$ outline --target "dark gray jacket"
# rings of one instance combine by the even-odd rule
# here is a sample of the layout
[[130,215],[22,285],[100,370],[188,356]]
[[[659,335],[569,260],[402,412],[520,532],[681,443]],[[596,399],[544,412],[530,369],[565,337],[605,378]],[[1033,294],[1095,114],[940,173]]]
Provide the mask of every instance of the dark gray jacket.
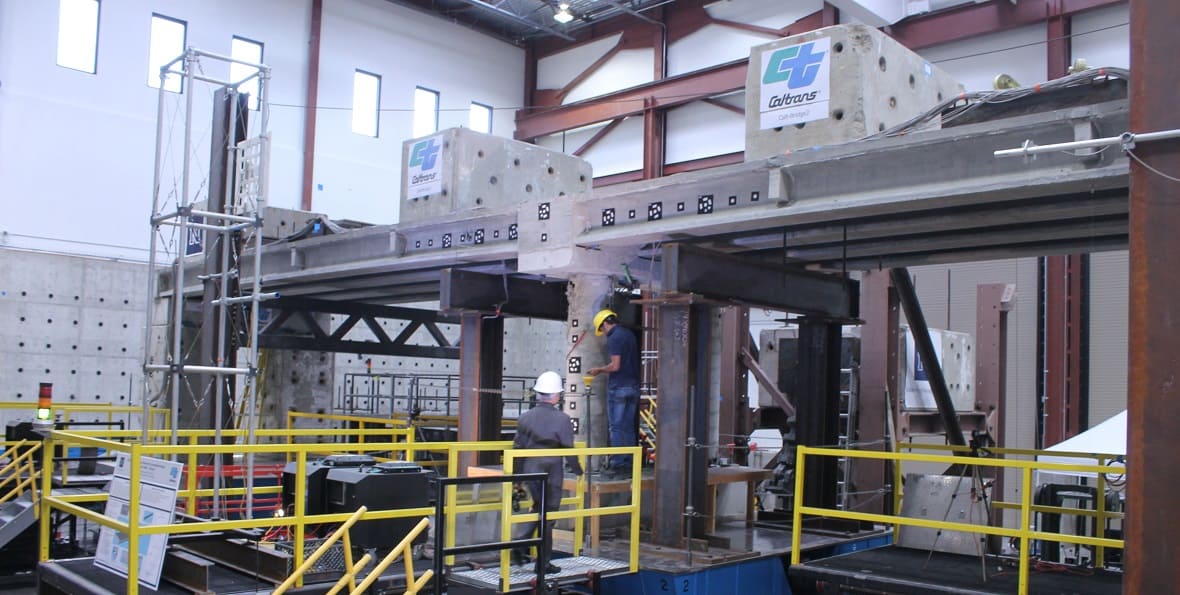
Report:
[[[534,408],[522,414],[518,421],[514,443],[515,449],[532,449],[573,448],[574,435],[571,418],[567,414],[548,403],[538,402]],[[555,509],[555,505],[560,497],[564,474],[561,457],[526,457],[518,460],[514,469],[519,473],[548,473],[547,500],[551,501],[548,507]],[[576,474],[582,474],[582,469],[576,456],[568,456],[567,460]]]

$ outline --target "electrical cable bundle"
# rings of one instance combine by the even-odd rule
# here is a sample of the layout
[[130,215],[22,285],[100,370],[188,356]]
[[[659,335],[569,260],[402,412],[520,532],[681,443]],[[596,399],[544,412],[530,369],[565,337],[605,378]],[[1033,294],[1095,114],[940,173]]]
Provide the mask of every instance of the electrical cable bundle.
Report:
[[1086,70],[1063,77],[1031,86],[1011,89],[965,92],[946,100],[923,113],[891,128],[865,137],[867,139],[899,136],[922,129],[939,118],[944,126],[984,105],[1006,103],[1028,97],[1039,93],[1089,85],[1114,78],[1129,80],[1129,69],[1106,67]]

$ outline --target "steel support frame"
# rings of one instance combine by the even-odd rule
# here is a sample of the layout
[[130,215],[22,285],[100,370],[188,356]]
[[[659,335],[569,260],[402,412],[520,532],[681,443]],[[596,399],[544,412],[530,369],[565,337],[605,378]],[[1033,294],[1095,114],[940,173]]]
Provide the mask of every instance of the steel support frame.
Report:
[[[727,456],[737,464],[744,465],[748,463],[748,436],[752,429],[752,413],[749,405],[748,390],[748,371],[741,353],[752,343],[749,328],[749,309],[744,306],[731,306],[722,309],[721,353],[720,370],[721,403],[719,408],[718,433],[722,456]],[[732,443],[731,451],[724,448]]]
[[[985,427],[998,447],[1007,447],[1005,432],[1006,421],[1007,343],[1008,315],[1014,305],[1016,286],[1012,284],[979,284],[976,289],[975,374],[975,409],[985,414]],[[992,500],[1006,500],[1004,490],[1004,472],[996,472],[992,492]],[[1000,526],[1004,520],[1004,513],[993,516],[993,524]]]
[[840,276],[762,262],[756,262],[712,250],[684,244],[668,244],[663,247],[663,278],[665,291],[697,294],[712,298],[730,299],[745,303],[789,312],[817,315],[830,318],[849,319],[858,315],[858,282]]
[[659,405],[657,409],[657,422],[659,437],[656,448],[654,509],[652,527],[652,540],[655,544],[676,548],[687,547],[689,537],[704,538],[705,518],[697,516],[705,511],[709,413],[707,393],[708,381],[709,307],[699,303],[681,301],[655,304],[659,321]]
[[1088,413],[1087,375],[1085,371],[1088,366],[1087,347],[1085,340],[1088,324],[1088,256],[1083,254],[1065,256],[1047,257],[1043,264],[1043,294],[1044,338],[1042,343],[1044,367],[1044,427],[1042,439],[1043,447],[1051,446],[1079,433],[1087,427]]
[[444,269],[440,278],[440,312],[471,310],[525,316],[532,318],[563,321],[568,319],[567,281],[563,280],[541,280],[512,276],[505,273],[497,275],[457,269]]
[[[502,395],[504,319],[498,316],[486,316],[482,313],[469,311],[461,313],[460,328],[459,383],[460,387],[458,433],[458,441],[495,441],[501,439],[503,406]],[[460,469],[451,472],[466,476],[466,468],[477,461],[476,453],[464,453],[460,457]],[[479,453],[478,460],[479,464],[492,464],[495,453]]]
[[[1128,468],[1127,515],[1125,523],[1127,555],[1123,588],[1126,593],[1161,593],[1173,591],[1180,580],[1180,539],[1180,510],[1176,505],[1176,494],[1180,487],[1180,450],[1175,446],[1180,407],[1180,384],[1175,380],[1180,366],[1180,299],[1180,281],[1175,262],[1180,250],[1180,212],[1177,208],[1178,184],[1159,174],[1180,175],[1180,140],[1141,143],[1133,152],[1143,162],[1131,164],[1130,237],[1130,342],[1128,376]],[[1180,54],[1180,5],[1171,0],[1132,0],[1130,22],[1131,62],[1136,68],[1131,84],[1131,131],[1144,132],[1180,128],[1180,112],[1176,111],[1173,90],[1176,82],[1175,57]]]
[[953,445],[966,446],[966,442],[933,344],[930,338],[928,326],[907,268],[895,268],[890,270],[890,276],[913,336],[916,350],[926,371],[928,379],[938,410],[947,441]]
[[[865,271],[860,281],[861,336],[859,398],[855,432],[852,437],[855,442],[868,443],[887,440],[887,417],[893,415],[896,420],[900,399],[898,377],[899,353],[899,305],[896,291],[892,287],[888,270]],[[851,465],[851,486],[848,502],[849,509],[867,512],[889,512],[891,499],[886,497],[875,500],[874,492],[892,494],[884,491],[892,476],[886,463],[864,459],[850,459],[845,463]],[[891,450],[898,437],[893,435],[880,450]],[[891,485],[890,490],[899,488]]]
[[[796,410],[795,428],[797,444],[805,446],[832,447],[838,444],[839,434],[841,351],[842,343],[841,324],[829,319],[810,317],[799,318],[797,380],[795,400]],[[833,457],[817,457],[808,463],[805,470],[803,502],[805,506],[836,508],[838,504],[838,460]]]
[[323,18],[323,0],[312,0],[311,6],[309,30],[307,80],[305,98],[302,174],[301,209],[311,212],[313,200],[312,192],[314,177],[316,130],[318,113],[318,96],[320,61],[320,46]]
[[[437,312],[407,308],[303,298],[286,297],[269,302],[268,306],[277,312],[259,334],[259,347],[271,349],[291,349],[347,353],[449,359],[458,359],[461,351],[453,345],[437,325],[443,323],[455,323],[459,318]],[[376,342],[344,339],[362,321],[377,338]],[[348,317],[333,329],[325,330],[315,318],[314,313],[344,315]],[[409,323],[396,337],[390,337],[380,324],[379,319],[405,320]],[[425,329],[434,341],[435,345],[415,345],[407,342],[419,328]],[[285,325],[293,319],[301,321],[309,333],[294,334],[284,330]]]

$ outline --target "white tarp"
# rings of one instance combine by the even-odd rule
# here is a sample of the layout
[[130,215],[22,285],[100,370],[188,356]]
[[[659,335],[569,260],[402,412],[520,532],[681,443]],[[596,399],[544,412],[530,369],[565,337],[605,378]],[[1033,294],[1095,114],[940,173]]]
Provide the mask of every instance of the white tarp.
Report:
[[[1048,451],[1088,453],[1118,455],[1125,455],[1127,446],[1127,415],[1125,410],[1096,426],[1084,432],[1046,449]],[[1041,462],[1081,465],[1095,465],[1099,463],[1093,458],[1069,457],[1046,455],[1040,455],[1037,459]],[[1080,473],[1057,471],[1041,471],[1047,473],[1076,476],[1094,477],[1094,473]],[[1122,463],[1111,463],[1111,466],[1121,467]]]

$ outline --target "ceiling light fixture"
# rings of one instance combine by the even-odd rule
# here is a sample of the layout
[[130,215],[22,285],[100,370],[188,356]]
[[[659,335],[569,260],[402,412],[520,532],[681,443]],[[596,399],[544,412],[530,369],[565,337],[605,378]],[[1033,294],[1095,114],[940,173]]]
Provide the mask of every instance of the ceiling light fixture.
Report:
[[558,9],[553,16],[554,20],[562,24],[570,23],[574,18],[573,14],[570,12],[568,3],[563,2],[559,4]]

